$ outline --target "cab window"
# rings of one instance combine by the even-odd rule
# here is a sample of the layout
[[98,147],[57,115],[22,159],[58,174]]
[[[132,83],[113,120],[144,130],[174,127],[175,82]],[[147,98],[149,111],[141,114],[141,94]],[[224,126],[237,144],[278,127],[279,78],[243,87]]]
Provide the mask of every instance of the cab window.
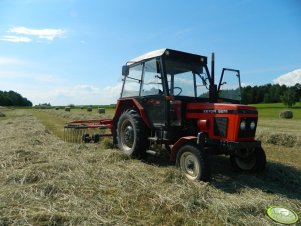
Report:
[[141,95],[144,96],[152,95],[156,95],[163,94],[163,88],[159,66],[158,61],[155,59],[145,62],[144,69],[144,73]]
[[139,96],[141,80],[143,64],[139,64],[129,69],[129,73],[125,78],[123,90],[122,97],[126,97]]

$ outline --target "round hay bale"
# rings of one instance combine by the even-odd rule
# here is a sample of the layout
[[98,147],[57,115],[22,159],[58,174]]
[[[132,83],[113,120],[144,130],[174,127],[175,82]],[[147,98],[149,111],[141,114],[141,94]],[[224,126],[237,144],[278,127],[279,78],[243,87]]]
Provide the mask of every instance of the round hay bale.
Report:
[[90,105],[88,108],[87,106],[87,111],[90,112],[92,112],[92,107]]
[[98,108],[98,113],[100,114],[104,114],[105,112],[105,108]]
[[69,111],[70,113],[71,108],[69,107],[65,107],[65,111]]
[[55,110],[59,110],[59,107],[56,107]]
[[4,113],[0,112],[0,117],[5,117],[6,115]]
[[281,111],[279,114],[279,116],[280,118],[289,119],[293,118],[293,112],[289,110],[284,110],[286,111]]

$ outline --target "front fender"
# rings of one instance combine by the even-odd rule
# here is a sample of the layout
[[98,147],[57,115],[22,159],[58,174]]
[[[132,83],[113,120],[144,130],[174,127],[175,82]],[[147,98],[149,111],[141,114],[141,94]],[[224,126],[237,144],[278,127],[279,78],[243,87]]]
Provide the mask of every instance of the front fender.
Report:
[[195,136],[185,136],[187,137],[183,137],[178,140],[173,146],[171,150],[170,159],[171,161],[175,161],[176,159],[177,153],[181,146],[191,141],[195,142],[196,144],[197,140],[197,137]]

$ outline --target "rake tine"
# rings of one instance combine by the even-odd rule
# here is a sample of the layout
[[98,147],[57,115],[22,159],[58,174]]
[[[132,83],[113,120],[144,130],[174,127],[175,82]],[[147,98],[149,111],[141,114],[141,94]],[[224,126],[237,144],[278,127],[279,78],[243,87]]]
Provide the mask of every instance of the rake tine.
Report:
[[79,129],[76,129],[76,143],[78,143]]
[[80,134],[82,130],[83,129],[78,129],[77,136],[77,143],[80,143]]
[[76,141],[76,137],[75,139],[76,131],[74,127],[72,130],[71,139],[72,137],[72,143],[75,143]]

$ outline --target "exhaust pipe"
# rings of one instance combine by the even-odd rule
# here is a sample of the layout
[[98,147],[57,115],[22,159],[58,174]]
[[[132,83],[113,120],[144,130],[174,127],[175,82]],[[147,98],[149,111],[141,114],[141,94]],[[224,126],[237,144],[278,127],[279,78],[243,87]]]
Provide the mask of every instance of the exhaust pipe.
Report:
[[212,52],[211,57],[211,85],[214,86],[215,82],[214,83],[215,77],[215,70],[214,72],[215,66],[215,56],[214,52]]
[[216,103],[217,101],[217,86],[215,84],[215,56],[214,52],[212,52],[211,57],[211,79],[209,91],[209,98],[211,103]]

